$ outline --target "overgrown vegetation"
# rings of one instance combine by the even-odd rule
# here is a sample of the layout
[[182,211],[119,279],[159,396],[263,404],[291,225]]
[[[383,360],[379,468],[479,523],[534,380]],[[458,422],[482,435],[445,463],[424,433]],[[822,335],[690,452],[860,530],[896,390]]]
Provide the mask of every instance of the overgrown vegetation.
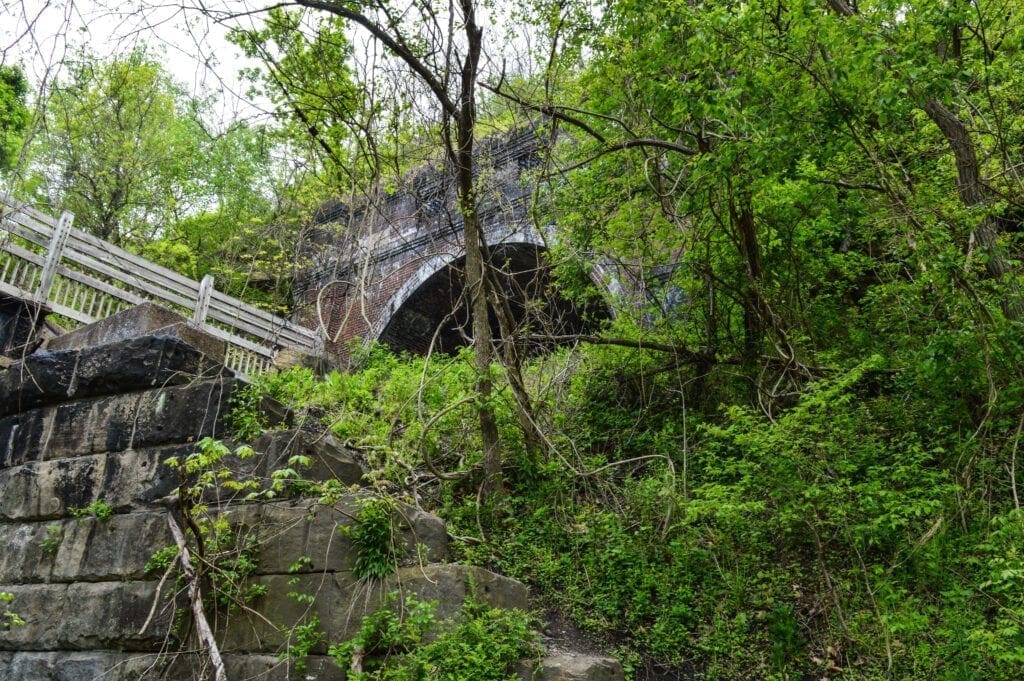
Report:
[[[471,231],[480,200],[472,155],[478,103],[510,115],[554,144],[532,170],[534,224],[556,227],[548,251],[565,296],[579,295],[594,272],[607,276],[614,321],[586,343],[537,357],[526,350],[544,328],[503,329],[501,343],[487,341],[491,316],[500,325],[507,300],[475,260],[472,267],[476,353],[412,361],[373,347],[353,356],[353,371],[317,378],[302,369],[261,377],[258,387],[307,414],[306,426],[327,430],[365,455],[374,484],[446,517],[461,557],[525,579],[582,626],[616,646],[633,673],[694,671],[709,679],[786,678],[1016,679],[1024,677],[1024,532],[1018,469],[1024,424],[1024,242],[1022,8],[1011,1],[614,0],[595,12],[589,2],[527,3],[514,14],[529,25],[532,52],[509,62],[475,21],[476,2],[454,3],[448,18],[433,3],[372,4],[299,1],[327,12],[268,13],[266,25],[234,34],[236,43],[271,62],[250,80],[277,99],[283,138],[320,149],[310,158],[335,196],[378,198],[397,179],[388,169],[413,167],[403,144],[437,129],[459,178],[460,211]],[[219,256],[207,238],[258,241],[244,210],[240,236],[204,213],[177,221],[153,250],[187,264]],[[380,614],[359,643],[420,661],[419,608],[412,622]],[[363,575],[379,578],[393,561],[383,502],[366,510]],[[387,76],[350,60],[352,21],[372,29],[412,72],[381,58]],[[193,508],[220,482],[222,449],[197,451]],[[257,432],[256,391],[237,404],[240,432]],[[297,460],[268,489],[236,488],[259,499],[290,487]],[[218,206],[260,204],[263,197],[244,192]],[[522,73],[486,72],[488,64],[526,63]],[[242,144],[248,167],[259,166],[261,147]],[[125,75],[156,77],[148,59]],[[351,670],[357,646],[335,648]],[[84,81],[68,105],[96,94]],[[430,116],[411,113],[434,99],[441,106]],[[256,246],[253,269],[275,255]],[[20,113],[18,86],[6,98]]]
[[[335,433],[364,448],[381,476],[448,520],[461,556],[526,580],[584,627],[618,645],[624,663],[642,677],[646,670],[666,666],[698,667],[710,678],[781,678],[798,674],[850,674],[862,678],[1013,678],[1020,673],[1020,619],[1024,614],[1020,559],[1022,516],[1012,503],[995,504],[985,489],[1008,472],[998,462],[1009,449],[993,451],[974,433],[954,430],[934,417],[943,400],[915,370],[895,370],[878,356],[812,383],[772,415],[738,404],[718,411],[687,408],[681,380],[659,366],[660,354],[594,346],[535,359],[527,375],[543,402],[538,408],[552,449],[538,459],[514,448],[504,511],[494,516],[477,506],[479,471],[470,427],[451,406],[473,385],[466,357],[435,359],[437,365],[373,350],[364,357],[362,370],[317,381],[305,369],[264,377],[262,385],[278,398],[312,407]],[[514,443],[513,405],[507,395],[494,404]],[[987,481],[957,471],[968,460],[976,476],[986,469]]]
[[[534,641],[534,620],[521,610],[499,610],[471,600],[464,603],[457,624],[441,623],[435,618],[436,602],[407,597],[400,603],[396,594],[391,594],[390,606],[363,618],[359,631],[352,640],[330,646],[329,653],[352,681],[412,681],[429,678],[444,681],[503,681],[519,678],[513,673],[516,663],[537,655],[538,649]],[[436,634],[431,640],[425,638],[428,633]]]
[[356,557],[353,567],[353,572],[358,579],[380,580],[393,573],[396,568],[398,559],[395,536],[395,503],[390,497],[374,497],[361,499],[353,527],[345,526],[339,531],[347,531],[356,550]]
[[104,521],[109,519],[113,515],[114,509],[111,505],[102,499],[98,499],[83,507],[69,507],[68,512],[74,517],[80,519],[92,517],[100,521]]

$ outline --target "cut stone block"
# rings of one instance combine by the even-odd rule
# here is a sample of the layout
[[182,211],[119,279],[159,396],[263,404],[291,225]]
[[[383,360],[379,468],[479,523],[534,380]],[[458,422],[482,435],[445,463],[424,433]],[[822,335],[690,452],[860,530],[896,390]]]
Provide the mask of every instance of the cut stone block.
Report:
[[[149,679],[164,681],[194,681],[209,677],[210,666],[208,657],[202,654],[190,653],[126,653],[107,651],[59,651],[55,652],[34,652],[0,653],[0,679],[7,681],[141,681]],[[294,661],[267,655],[239,655],[225,654],[223,658],[227,677],[233,680],[257,681],[339,681],[345,677],[330,657],[310,656],[305,659],[305,670],[301,673],[295,669]]]
[[145,566],[155,551],[173,543],[164,511],[113,515],[105,521],[93,517],[26,523],[0,523],[0,582],[15,583],[94,581],[125,579],[142,579],[146,577]]
[[[398,607],[410,594],[419,600],[439,600],[435,614],[439,620],[458,619],[464,601],[471,596],[493,607],[504,608],[528,608],[528,590],[523,584],[479,568],[453,564],[404,567],[382,582],[359,580],[351,573],[335,573],[261,576],[252,581],[266,587],[266,593],[249,604],[264,617],[238,612],[230,613],[220,637],[220,643],[226,651],[280,653],[290,644],[286,636],[294,626],[310,622],[315,617],[328,642],[347,641],[359,631],[362,618],[386,607]],[[322,643],[311,650],[317,654],[325,653],[327,643]],[[389,602],[387,596],[394,592],[401,597],[395,602]]]
[[15,596],[9,607],[25,620],[25,626],[0,631],[0,650],[35,651],[60,650],[93,650],[114,649],[128,651],[155,651],[168,636],[175,609],[175,601],[164,599],[162,593],[149,626],[145,632],[139,633],[148,616],[157,594],[157,582],[97,582],[70,584],[8,585],[0,586],[0,591],[11,592]]
[[147,509],[153,502],[173,493],[178,485],[178,474],[163,463],[169,456],[183,457],[195,450],[192,446],[171,447],[35,462],[0,470],[0,487],[4,492],[0,499],[0,521],[22,521],[45,520],[69,516],[71,507],[81,508],[101,499],[119,512]]
[[170,335],[181,339],[202,351],[211,359],[220,363],[224,363],[226,346],[225,342],[205,332],[198,326],[191,323],[182,315],[150,302],[145,302],[104,319],[48,340],[47,349],[52,351],[87,348],[150,335]]
[[[72,651],[34,652],[0,653],[0,678],[12,681],[138,681],[142,679],[164,679],[160,674],[164,656],[153,654],[137,654],[102,651],[76,652]],[[166,681],[185,681],[186,677],[177,677]]]
[[7,371],[0,373],[0,418],[40,406],[105,395],[120,394],[157,387],[193,382],[199,379],[232,374],[229,370],[180,338],[166,335],[135,338],[96,347],[35,353],[13,364]]
[[330,435],[317,436],[302,430],[293,429],[282,431],[273,431],[265,433],[253,444],[254,449],[264,454],[266,467],[268,471],[285,466],[290,457],[301,454],[311,460],[310,466],[299,471],[304,479],[314,481],[337,480],[345,485],[357,485],[361,483],[364,470],[356,460],[353,452],[343,447]]
[[[295,573],[311,573],[349,571],[354,567],[357,551],[345,530],[354,527],[359,502],[366,494],[350,494],[343,497],[332,507],[309,503],[295,504],[287,502],[262,505],[258,528],[260,551],[259,574],[290,574],[292,565],[301,557],[307,558]],[[396,508],[396,534],[399,564],[405,566],[445,561],[448,557],[448,542],[444,523],[440,518],[399,503]]]
[[[86,400],[35,409],[22,413],[0,418],[0,468],[36,461],[166,445],[197,442],[207,436],[224,438],[227,430],[223,417],[230,411],[229,398],[246,383],[238,379],[219,379]],[[279,423],[280,414],[267,414],[268,421]],[[291,417],[285,410],[284,418]]]
[[461,610],[463,603],[471,597],[494,608],[508,609],[517,608],[526,610],[530,608],[528,588],[520,582],[479,567],[456,564],[435,564],[431,565],[401,568],[386,580],[384,593],[395,591],[401,594],[413,594],[419,600],[436,600],[440,602],[435,613],[438,619],[456,618]]

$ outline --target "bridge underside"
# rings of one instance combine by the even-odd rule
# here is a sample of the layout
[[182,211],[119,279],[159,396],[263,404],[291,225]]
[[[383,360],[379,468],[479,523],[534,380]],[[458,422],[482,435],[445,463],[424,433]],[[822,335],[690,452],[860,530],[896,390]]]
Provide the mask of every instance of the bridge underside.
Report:
[[[551,345],[540,338],[590,333],[602,319],[607,318],[608,312],[599,306],[580,309],[557,293],[552,286],[550,270],[543,257],[543,248],[530,244],[508,244],[492,247],[492,260],[499,270],[499,286],[506,297],[516,331],[539,339],[534,342],[535,351]],[[433,348],[433,352],[451,353],[472,342],[470,318],[465,293],[463,270],[465,261],[464,257],[437,271],[417,288],[393,314],[378,339],[396,351],[425,354]],[[491,326],[495,339],[502,336],[499,320],[492,315]]]

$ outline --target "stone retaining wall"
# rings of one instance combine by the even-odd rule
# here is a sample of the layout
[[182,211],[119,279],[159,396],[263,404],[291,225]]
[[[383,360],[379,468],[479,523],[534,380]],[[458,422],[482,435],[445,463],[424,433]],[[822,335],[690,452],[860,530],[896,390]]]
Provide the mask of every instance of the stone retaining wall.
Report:
[[[168,457],[186,457],[203,436],[224,437],[224,416],[242,383],[230,376],[192,328],[149,333],[141,337],[123,337],[124,323],[118,323],[119,336],[112,340],[93,330],[86,337],[100,345],[75,349],[73,339],[60,350],[31,355],[0,374],[0,590],[14,595],[8,607],[26,621],[24,626],[0,627],[0,679],[21,681],[166,679],[177,681],[210,678],[207,659],[201,654],[182,613],[185,599],[170,572],[146,570],[153,553],[173,543],[167,521],[168,499],[179,486],[178,472],[165,464]],[[438,617],[455,616],[470,594],[498,607],[530,607],[525,586],[479,568],[450,564],[445,526],[439,518],[402,504],[396,504],[396,547],[401,559],[397,572],[377,584],[358,579],[352,572],[357,553],[348,532],[367,492],[351,491],[329,507],[300,498],[254,503],[211,497],[216,517],[226,520],[237,543],[250,547],[256,564],[246,583],[266,588],[244,608],[210,608],[209,615],[225,655],[229,679],[341,679],[345,675],[325,656],[327,644],[351,637],[364,615],[385,606],[385,595],[397,591],[439,601]],[[230,462],[237,476],[265,481],[271,471],[297,452],[309,457],[308,479],[336,479],[343,485],[358,485],[363,473],[356,458],[328,437],[318,439],[297,430],[280,430],[257,440],[255,458]],[[565,665],[549,659],[539,666],[536,679],[619,679],[622,674],[614,660],[583,657]],[[326,638],[312,649],[305,670],[298,674],[283,657],[293,626],[311,621],[316,616]],[[287,426],[287,413],[271,409],[270,420]],[[97,514],[81,510],[99,504]]]

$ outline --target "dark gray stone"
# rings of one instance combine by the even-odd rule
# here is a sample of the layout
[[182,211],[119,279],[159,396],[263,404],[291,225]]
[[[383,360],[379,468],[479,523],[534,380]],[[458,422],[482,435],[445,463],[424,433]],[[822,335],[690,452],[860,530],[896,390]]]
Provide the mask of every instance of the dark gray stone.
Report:
[[81,457],[29,463],[0,470],[0,488],[5,492],[0,498],[0,521],[23,521],[44,520],[67,517],[73,507],[84,507],[101,499],[119,512],[142,510],[176,490],[178,479],[177,472],[168,468],[163,462],[170,456],[182,457],[193,451],[193,446],[187,445],[119,453],[90,455]]
[[[164,657],[154,654],[142,654],[118,653],[102,651],[88,652],[60,651],[56,652],[24,652],[0,656],[0,677],[6,681],[138,681],[160,678],[159,674]],[[184,677],[167,681],[185,681]]]
[[224,367],[182,340],[171,336],[146,336],[79,350],[46,351],[33,354],[13,364],[7,371],[0,373],[0,417],[28,410],[39,406],[62,403],[77,399],[122,393],[162,386],[182,384],[204,378],[231,374]]
[[[90,517],[19,523],[0,523],[0,583],[25,583],[123,580],[128,579],[141,580],[147,578],[146,564],[157,550],[174,543],[167,524],[166,510],[116,514],[104,520]],[[254,517],[258,517],[258,507],[252,506]]]
[[437,600],[439,604],[436,614],[439,619],[457,618],[464,602],[472,597],[494,608],[508,609],[515,608],[526,610],[530,609],[528,588],[522,583],[479,567],[456,564],[435,564],[431,565],[402,568],[386,580],[385,592],[413,593],[419,600]]
[[187,321],[182,315],[153,303],[145,302],[52,339],[47,343],[47,348],[51,350],[78,349],[106,344],[147,335],[158,329]]
[[[217,379],[86,400],[35,409],[0,419],[0,468],[36,461],[175,444],[196,442],[207,436],[222,438],[228,435],[224,417],[231,407],[229,397],[246,383],[238,379]],[[267,416],[271,422],[282,417],[278,414]]]
[[[307,558],[298,569],[297,573],[311,573],[349,571],[353,569],[357,553],[346,530],[354,527],[359,499],[365,498],[366,494],[350,494],[343,497],[332,507],[308,503],[298,505],[288,502],[263,504],[258,526],[260,553],[259,574],[288,574],[292,565],[301,557]],[[424,564],[448,560],[448,542],[443,521],[439,518],[402,504],[397,504],[396,525],[399,563],[404,566]]]
[[343,447],[329,434],[319,436],[300,430],[295,429],[282,431],[271,431],[263,434],[253,445],[254,449],[264,454],[265,468],[264,475],[275,469],[286,466],[290,456],[301,455],[310,458],[310,465],[299,471],[304,479],[315,481],[337,480],[346,485],[356,485],[361,484],[364,471],[356,460],[353,452]]
[[[64,584],[4,585],[0,589],[15,595],[10,607],[24,619],[25,625],[0,631],[0,650],[29,651],[77,650],[92,650],[157,651],[168,636],[176,605],[174,600],[165,599],[162,593],[157,601],[157,582],[139,582],[135,581]],[[147,631],[139,633],[155,601],[157,605]],[[165,584],[164,589],[173,589],[173,584]]]

